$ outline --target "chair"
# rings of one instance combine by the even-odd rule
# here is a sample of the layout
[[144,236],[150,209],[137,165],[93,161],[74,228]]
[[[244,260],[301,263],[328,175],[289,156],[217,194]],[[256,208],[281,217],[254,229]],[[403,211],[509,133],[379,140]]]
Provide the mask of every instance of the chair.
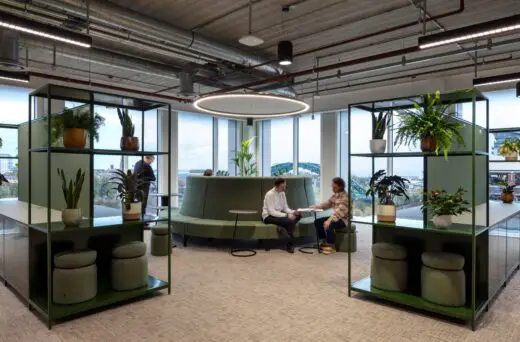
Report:
[[54,258],[55,269],[53,271],[53,302],[57,304],[75,304],[90,300],[97,295],[97,274],[96,259],[97,255],[96,251],[90,250],[85,250],[81,251],[63,252],[55,255]]

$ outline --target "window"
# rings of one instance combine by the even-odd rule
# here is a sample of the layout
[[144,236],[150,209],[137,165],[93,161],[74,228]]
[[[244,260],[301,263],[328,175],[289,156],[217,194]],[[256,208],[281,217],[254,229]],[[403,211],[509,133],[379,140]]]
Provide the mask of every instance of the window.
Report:
[[[293,151],[293,118],[284,118],[282,119],[275,119],[270,121],[270,158],[271,174],[273,176],[279,176],[289,174],[293,174],[293,158],[294,160]],[[264,162],[268,162],[267,161],[264,157]]]
[[212,117],[204,115],[185,112],[180,112],[178,118],[178,190],[181,196],[184,192],[187,174],[202,174],[204,170],[213,168],[213,121]]
[[320,185],[320,179],[321,169],[320,164],[321,132],[321,119],[320,114],[314,114],[314,116],[310,115],[303,116],[298,119],[298,174],[312,177],[315,198],[318,202],[321,198]]
[[218,118],[218,156],[217,175],[225,176],[226,175],[236,175],[235,165],[231,159],[235,156],[235,152],[237,149],[237,121],[222,118]]

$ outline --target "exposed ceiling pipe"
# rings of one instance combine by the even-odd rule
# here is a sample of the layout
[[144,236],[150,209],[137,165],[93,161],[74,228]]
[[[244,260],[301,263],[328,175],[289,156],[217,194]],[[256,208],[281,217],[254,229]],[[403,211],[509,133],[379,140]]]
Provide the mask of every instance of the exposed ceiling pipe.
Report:
[[19,61],[19,36],[18,32],[10,30],[0,28],[0,68],[4,69],[15,70],[22,70],[23,68]]
[[226,93],[247,88],[251,88],[270,83],[276,83],[292,79],[310,74],[339,69],[340,68],[379,60],[403,55],[414,52],[420,51],[418,46],[410,47],[378,54],[356,59],[314,68],[304,70],[291,73],[270,78],[249,83],[212,92],[204,95],[208,95]]
[[[126,31],[126,33],[139,37],[153,41],[166,42],[184,49],[193,51],[244,66],[248,66],[263,63],[264,61],[243,51],[214,42],[204,37],[193,32],[185,31],[149,18],[138,13],[110,3],[97,0],[90,0],[89,5],[89,17],[91,24],[97,24]],[[51,8],[56,11],[69,13],[77,16],[84,17],[86,12],[85,8],[77,6],[78,0],[32,0],[33,4],[45,8]],[[266,64],[258,70],[271,74],[280,74],[283,70],[273,65]]]
[[[358,36],[322,46],[297,53],[293,55],[293,58],[297,58],[303,56],[314,53],[351,43],[393,32],[417,25],[417,21],[410,22],[388,28],[378,31]],[[444,18],[462,13],[465,9],[465,0],[459,0],[459,5],[458,9],[447,12],[434,16],[428,16],[425,21],[427,22]],[[253,69],[261,67],[267,64],[276,62],[276,60],[269,60],[262,63],[251,66],[249,69]],[[351,24],[355,24],[355,22]]]

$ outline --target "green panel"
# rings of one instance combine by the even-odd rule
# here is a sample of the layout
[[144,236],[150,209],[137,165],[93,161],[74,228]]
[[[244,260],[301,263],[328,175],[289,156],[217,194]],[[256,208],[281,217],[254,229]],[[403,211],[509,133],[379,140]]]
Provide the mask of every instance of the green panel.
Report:
[[313,182],[312,178],[305,178],[305,189],[307,200],[308,207],[316,203],[316,200],[314,190]]
[[206,178],[193,176],[189,176],[186,180],[186,186],[180,211],[182,215],[194,217],[202,217],[203,215],[205,201],[204,200],[206,193]]
[[305,178],[297,178],[287,177],[286,180],[287,183],[286,196],[289,207],[293,209],[304,208],[309,206],[307,195],[305,187]]

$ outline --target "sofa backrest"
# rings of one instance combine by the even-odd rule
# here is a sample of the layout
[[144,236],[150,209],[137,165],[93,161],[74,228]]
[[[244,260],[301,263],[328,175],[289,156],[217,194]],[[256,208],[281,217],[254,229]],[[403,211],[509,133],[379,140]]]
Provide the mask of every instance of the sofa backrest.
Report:
[[[194,175],[187,177],[183,201],[180,212],[184,215],[199,218],[223,220],[232,220],[236,217],[228,211],[234,209],[255,210],[259,213],[252,215],[241,215],[239,220],[260,220],[264,197],[266,192],[272,189],[275,177],[221,177],[217,176],[207,177]],[[311,177],[303,177],[291,176],[285,178],[287,182],[286,196],[290,207],[294,209],[307,207],[315,203],[312,181]]]

